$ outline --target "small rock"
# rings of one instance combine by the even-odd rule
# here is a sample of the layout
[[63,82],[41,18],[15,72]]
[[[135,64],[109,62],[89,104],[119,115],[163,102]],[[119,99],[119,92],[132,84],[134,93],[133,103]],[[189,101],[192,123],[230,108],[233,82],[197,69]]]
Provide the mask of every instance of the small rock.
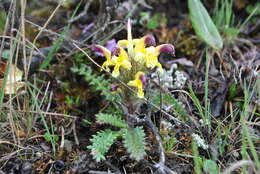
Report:
[[65,163],[61,160],[57,160],[54,164],[54,166],[53,166],[56,171],[61,172],[63,171],[65,167]]
[[32,164],[30,162],[27,162],[23,163],[23,164],[20,170],[20,174],[30,174],[32,171]]

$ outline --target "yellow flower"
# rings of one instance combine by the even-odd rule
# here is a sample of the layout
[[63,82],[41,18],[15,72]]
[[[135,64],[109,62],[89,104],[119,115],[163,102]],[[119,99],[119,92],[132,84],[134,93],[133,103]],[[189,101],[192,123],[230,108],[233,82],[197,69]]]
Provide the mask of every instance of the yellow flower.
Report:
[[136,87],[138,90],[137,96],[140,98],[144,98],[143,86],[145,83],[145,74],[142,72],[137,72],[135,76],[135,79],[131,81],[128,82],[128,85],[134,87]]
[[131,35],[131,31],[129,28],[128,33],[129,36],[130,34],[130,38],[128,35],[128,40],[122,40],[118,41],[118,45],[122,47],[127,47],[129,53],[129,48],[131,48],[130,42],[133,46],[133,57],[130,58],[132,58],[136,61],[140,63],[145,63],[146,67],[151,69],[157,67],[158,67],[161,72],[162,72],[162,65],[159,63],[158,58],[161,52],[165,52],[173,54],[175,53],[174,46],[170,44],[166,44],[160,45],[155,47],[155,38],[151,35],[147,35],[139,39],[133,39],[133,41]]
[[[161,72],[162,72],[162,65],[159,63],[158,58],[161,52],[165,52],[173,54],[175,53],[174,46],[170,44],[163,44],[155,47],[155,38],[151,35],[147,35],[139,39],[134,39],[132,40],[134,48],[133,47],[134,53],[134,60],[138,62],[143,63],[145,62],[147,68],[153,68],[158,67]],[[119,42],[118,40],[118,45],[122,46],[123,47],[129,47],[129,41],[127,40],[120,40]]]
[[147,35],[143,37],[140,39],[134,39],[133,41],[134,47],[135,45],[134,49],[136,53],[141,52],[145,52],[145,47],[150,46],[154,46],[156,45],[154,36],[149,34],[150,35]]
[[[146,46],[154,46],[155,44],[155,38],[151,35],[147,35],[139,39],[134,39],[132,40],[134,53],[133,55],[133,59],[138,62],[144,62],[145,58],[146,50],[145,51]],[[129,41],[127,40],[119,40],[117,44],[122,47],[129,47]]]
[[[129,18],[127,26],[127,40],[122,40],[118,41],[117,45],[111,53],[107,48],[106,48],[97,44],[94,48],[95,51],[105,54],[104,55],[106,59],[107,60],[103,63],[102,67],[108,71],[110,66],[114,66],[114,69],[112,73],[113,77],[118,77],[120,74],[120,67],[122,67],[130,71],[132,67],[131,63],[132,59],[141,64],[142,65],[146,65],[147,68],[152,68],[150,69],[157,67],[162,71],[162,65],[159,63],[158,58],[161,52],[165,52],[173,54],[175,53],[173,45],[169,44],[165,44],[161,45],[155,47],[155,38],[151,35],[147,35],[139,39],[134,39],[132,38],[131,27],[131,22]],[[127,47],[127,52],[123,49]]]
[[162,71],[162,67],[158,60],[158,57],[160,53],[157,51],[156,47],[151,46],[151,47],[146,48],[146,52],[145,57],[146,66],[149,68],[153,68],[157,66],[160,70],[161,71]]
[[114,71],[113,69],[112,76],[114,77],[118,77],[120,73],[120,68],[121,66],[126,69],[129,70],[131,69],[131,64],[128,58],[128,55],[125,50],[121,47],[115,47],[113,51],[113,55],[111,60],[114,66]]
[[105,56],[106,60],[103,64],[102,67],[103,68],[107,71],[110,71],[109,66],[110,66],[114,65],[111,60],[111,52],[106,48],[100,45],[94,45],[93,50],[94,51],[101,53]]
[[118,46],[121,47],[127,48],[128,44],[128,40],[119,40],[117,43]]
[[145,57],[146,66],[149,68],[153,68],[157,66],[160,70],[162,73],[162,67],[158,60],[158,57],[161,52],[165,52],[169,53],[174,54],[175,52],[173,45],[169,44],[163,44],[161,45],[160,45],[156,47],[153,46],[146,48],[146,52]]

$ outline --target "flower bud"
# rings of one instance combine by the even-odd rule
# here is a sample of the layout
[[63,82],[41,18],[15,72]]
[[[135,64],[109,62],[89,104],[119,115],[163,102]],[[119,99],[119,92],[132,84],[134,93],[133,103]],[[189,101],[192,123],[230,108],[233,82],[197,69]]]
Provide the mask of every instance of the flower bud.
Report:
[[93,45],[92,47],[92,51],[99,53],[102,53],[103,55],[104,51],[103,49],[102,46],[97,45]]
[[112,51],[112,55],[118,56],[120,53],[120,48],[118,47],[114,47]]
[[154,36],[150,34],[145,36],[144,37],[144,41],[146,46],[156,46],[156,42]]
[[121,86],[118,84],[112,84],[110,90],[112,92],[118,91],[116,90]]
[[164,52],[169,53],[175,55],[175,50],[173,45],[171,44],[161,44],[163,45],[159,45],[157,48],[157,50],[158,48],[160,53]]
[[141,74],[139,77],[139,78],[141,81],[143,86],[145,86],[147,81],[146,82],[146,78],[145,74]]

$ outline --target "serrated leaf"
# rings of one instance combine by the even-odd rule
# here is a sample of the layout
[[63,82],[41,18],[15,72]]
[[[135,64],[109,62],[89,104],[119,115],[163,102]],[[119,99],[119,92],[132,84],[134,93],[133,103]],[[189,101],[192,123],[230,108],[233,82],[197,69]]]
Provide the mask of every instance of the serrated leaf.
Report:
[[113,115],[109,114],[99,113],[100,114],[96,114],[96,117],[97,121],[102,123],[109,124],[116,127],[122,128],[126,128],[128,127],[127,123],[118,116]]
[[102,131],[101,131],[96,134],[98,135],[93,135],[93,138],[89,140],[92,142],[92,145],[87,146],[87,148],[91,150],[91,154],[92,154],[94,159],[98,162],[102,160],[105,160],[105,156],[104,156],[106,152],[108,152],[109,149],[114,142],[115,140],[119,135],[119,133],[115,131],[108,130]]
[[110,91],[110,87],[112,83],[111,83],[110,79],[106,79],[105,80],[104,75],[97,75],[93,73],[91,68],[85,65],[81,65],[80,67],[72,67],[71,70],[72,72],[77,73],[80,75],[84,76],[84,81],[85,79],[88,83],[89,82],[91,89],[95,91],[101,91],[101,95],[104,95],[108,101],[112,101],[120,99],[121,98],[117,98],[115,94]]
[[223,47],[223,43],[220,35],[215,25],[212,20],[207,11],[203,5],[200,1],[201,0],[189,0],[188,3],[189,13],[190,19],[197,35],[210,46],[215,49],[220,49]]
[[145,141],[145,135],[144,131],[142,127],[137,127],[132,129],[130,128],[125,130],[125,132],[123,135],[124,141],[124,145],[127,150],[130,154],[130,157],[138,161],[144,158],[145,154],[146,154],[145,149],[146,142]]

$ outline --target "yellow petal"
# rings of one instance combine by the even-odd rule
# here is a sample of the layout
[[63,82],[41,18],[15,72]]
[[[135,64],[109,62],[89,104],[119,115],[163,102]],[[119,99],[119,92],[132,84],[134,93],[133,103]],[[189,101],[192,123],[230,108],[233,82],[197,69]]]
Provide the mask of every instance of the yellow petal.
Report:
[[106,48],[100,45],[95,45],[94,47],[94,51],[96,51],[104,54],[105,58],[108,60],[110,60],[111,56],[111,54],[110,50],[109,50]]
[[107,71],[111,70],[109,68],[110,65],[111,67],[113,64],[111,61],[111,54],[110,50],[109,50],[106,48],[100,45],[94,45],[93,50],[97,52],[101,53],[105,56],[106,60],[102,65],[102,69],[103,68]]
[[138,86],[138,84],[136,80],[131,80],[133,81],[129,81],[128,84],[129,86],[136,87]]
[[118,64],[116,64],[112,73],[112,76],[116,78],[117,77],[119,76],[120,72],[119,71],[120,65]]
[[131,66],[132,67],[130,62],[128,60],[124,60],[121,65],[123,65],[121,66],[128,70],[131,70]]
[[135,52],[143,52],[145,48],[145,44],[144,39],[134,39],[133,41],[135,48],[134,47]]
[[119,40],[117,43],[118,46],[121,47],[125,47],[125,49],[128,45],[128,41],[126,40]]
[[131,25],[131,19],[128,19],[127,28],[127,38],[128,42],[127,49],[130,57],[134,57],[134,53],[133,42],[132,38]]
[[119,57],[120,57],[124,60],[128,60],[128,55],[126,51],[121,47],[119,47],[120,49]]
[[138,52],[135,56],[135,60],[138,62],[142,63],[145,62],[145,53],[141,52]]
[[125,50],[121,47],[119,47],[120,49],[120,51],[118,55],[114,55],[111,60],[113,64],[114,66],[115,64],[114,71],[113,70],[112,74],[114,77],[118,77],[120,73],[120,68],[121,66],[126,69],[129,70],[130,70],[132,66],[131,65],[131,64],[128,59],[128,56]]
[[144,93],[142,88],[138,88],[138,94],[137,94],[139,98],[144,98]]
[[147,53],[146,54],[146,59],[145,57],[146,61],[146,66],[149,68],[153,68],[157,65],[158,65],[159,62],[158,61],[159,52],[157,51],[155,47],[151,46],[151,47],[146,48]]
[[128,85],[134,87],[136,87],[138,90],[137,94],[138,98],[144,98],[143,85],[143,84],[140,78],[141,75],[145,75],[144,74],[143,72],[138,72],[137,74],[136,72],[135,79],[133,80],[128,82]]
[[102,69],[103,67],[106,71],[110,71],[110,70],[109,66],[113,65],[111,61],[105,61],[102,66]]

